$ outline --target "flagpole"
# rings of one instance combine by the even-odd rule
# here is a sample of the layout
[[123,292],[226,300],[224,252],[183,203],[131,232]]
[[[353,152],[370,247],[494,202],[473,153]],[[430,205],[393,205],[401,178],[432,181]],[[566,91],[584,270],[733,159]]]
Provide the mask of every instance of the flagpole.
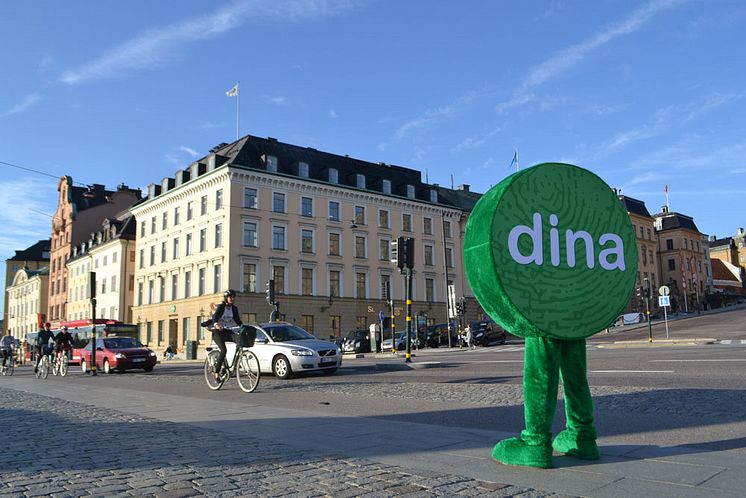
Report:
[[669,211],[670,211],[670,206],[668,192],[668,187],[666,184],[665,190],[666,202],[666,206]]
[[236,86],[237,90],[237,101],[236,122],[237,122],[236,127],[236,140],[238,140],[240,136],[240,81],[238,81]]

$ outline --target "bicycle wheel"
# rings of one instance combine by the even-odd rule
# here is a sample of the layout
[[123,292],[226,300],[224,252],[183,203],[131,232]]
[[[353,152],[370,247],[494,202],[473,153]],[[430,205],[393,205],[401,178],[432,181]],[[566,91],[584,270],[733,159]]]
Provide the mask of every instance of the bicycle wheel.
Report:
[[48,378],[50,367],[50,362],[49,358],[46,354],[42,359],[41,363],[39,367],[41,378],[46,379]]
[[59,372],[59,360],[56,358],[52,360],[51,365],[51,369],[53,376],[57,376]]
[[217,361],[220,351],[214,350],[209,352],[205,360],[204,367],[204,376],[208,387],[212,390],[219,390],[223,385],[225,381],[225,377],[217,379],[215,375]]
[[14,367],[15,359],[11,357],[6,365],[6,368],[5,375],[12,376],[14,372]]
[[68,369],[69,361],[66,355],[63,355],[62,359],[61,357],[59,368],[59,372],[62,377],[66,376]]
[[258,361],[255,355],[251,351],[245,350],[242,352],[238,362],[236,375],[239,386],[244,392],[249,393],[253,392],[257,388],[260,378],[260,369]]

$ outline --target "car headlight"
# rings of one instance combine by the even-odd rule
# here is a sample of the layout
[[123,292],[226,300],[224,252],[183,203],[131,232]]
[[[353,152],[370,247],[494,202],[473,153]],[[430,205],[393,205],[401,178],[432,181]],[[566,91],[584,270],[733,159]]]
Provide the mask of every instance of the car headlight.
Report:
[[291,350],[291,354],[295,356],[313,356],[313,351],[306,349],[293,349],[295,350]]
[[154,351],[150,351],[149,356],[154,357],[156,356],[156,353]]
[[116,353],[115,356],[115,358],[120,359],[126,358],[126,356],[124,354],[120,353]]

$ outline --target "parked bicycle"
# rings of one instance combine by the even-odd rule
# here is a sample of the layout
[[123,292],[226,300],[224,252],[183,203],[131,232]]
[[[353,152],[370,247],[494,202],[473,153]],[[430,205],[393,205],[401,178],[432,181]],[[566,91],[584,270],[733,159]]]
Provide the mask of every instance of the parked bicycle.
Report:
[[[205,359],[204,368],[204,374],[207,385],[212,390],[220,390],[231,375],[235,375],[239,386],[242,391],[249,393],[253,392],[257,387],[260,379],[260,371],[258,359],[250,348],[253,347],[257,331],[251,326],[231,327],[233,342],[226,342],[227,353],[224,362],[224,370],[217,363],[220,352],[214,342],[208,349],[208,353]],[[222,375],[216,373],[222,371]]]
[[0,366],[0,373],[4,376],[12,376],[14,372],[15,362],[15,354],[13,349],[9,350],[8,355],[6,359],[5,366]]

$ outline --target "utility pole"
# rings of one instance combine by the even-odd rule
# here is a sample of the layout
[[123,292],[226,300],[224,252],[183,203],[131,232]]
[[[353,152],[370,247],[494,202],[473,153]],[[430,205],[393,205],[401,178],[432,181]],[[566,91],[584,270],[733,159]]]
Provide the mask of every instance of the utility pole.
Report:
[[648,278],[644,278],[643,287],[644,285],[644,294],[646,305],[646,310],[648,326],[649,334],[649,342],[653,343],[652,332],[652,328],[650,306],[650,301],[652,293],[651,288],[651,284]]
[[92,331],[91,346],[91,368],[92,376],[97,376],[96,357],[96,327],[95,323],[96,311],[96,272],[89,272],[89,281],[92,311],[91,312]]

